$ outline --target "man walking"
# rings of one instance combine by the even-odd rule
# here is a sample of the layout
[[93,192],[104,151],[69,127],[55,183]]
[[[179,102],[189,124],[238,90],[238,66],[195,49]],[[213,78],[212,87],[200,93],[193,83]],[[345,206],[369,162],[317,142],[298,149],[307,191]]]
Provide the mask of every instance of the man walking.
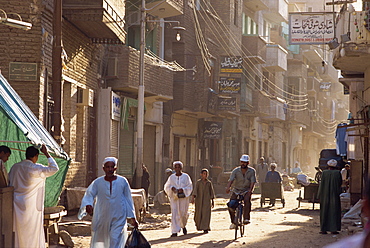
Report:
[[324,170],[322,174],[322,178],[319,187],[318,196],[320,200],[320,234],[327,234],[327,230],[333,234],[337,234],[341,229],[341,204],[340,199],[342,179],[340,172],[336,167],[338,161],[332,159],[327,162],[328,166],[328,170]]
[[265,161],[264,157],[260,157],[259,163],[258,163],[256,167],[256,171],[258,182],[259,183],[265,182],[266,175],[268,171],[268,166],[266,162]]
[[93,216],[91,229],[92,231],[90,248],[123,248],[126,242],[125,233],[126,219],[130,219],[131,223],[134,227],[139,227],[135,217],[135,213],[134,204],[132,199],[130,186],[126,178],[115,174],[117,167],[117,158],[113,157],[105,157],[103,164],[103,168],[105,175],[94,180],[89,186],[82,200],[78,218],[81,219],[86,215],[86,212]]
[[176,237],[182,228],[184,236],[187,232],[186,226],[189,215],[188,211],[190,199],[189,198],[192,192],[193,188],[191,179],[189,175],[183,172],[183,163],[180,161],[176,161],[172,163],[176,173],[169,176],[167,181],[164,186],[164,189],[170,200],[171,212],[172,213],[171,220],[171,227],[172,233],[171,237]]
[[[253,192],[256,181],[255,170],[254,168],[248,166],[250,162],[249,155],[243,154],[240,159],[240,167],[235,168],[232,172],[229,179],[226,189],[226,193],[230,193],[231,185],[236,192],[243,192],[248,191],[244,197],[244,211],[243,209],[244,224],[249,224],[250,222],[251,200],[251,196]],[[234,221],[235,217],[235,209],[230,207],[228,209],[230,215],[231,223],[230,229],[234,229],[235,227]],[[230,198],[230,201],[237,199],[237,195],[233,192]]]

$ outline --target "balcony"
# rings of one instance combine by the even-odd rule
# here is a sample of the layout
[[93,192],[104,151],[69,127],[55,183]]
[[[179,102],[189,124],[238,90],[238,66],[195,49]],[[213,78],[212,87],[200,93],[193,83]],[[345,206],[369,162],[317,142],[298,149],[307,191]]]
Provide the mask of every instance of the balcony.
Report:
[[253,101],[254,111],[257,116],[262,117],[266,117],[270,115],[270,100],[268,96],[265,92],[256,90],[254,91],[253,92]]
[[[108,59],[107,72],[105,76],[107,87],[112,87],[113,90],[125,92],[126,95],[136,99],[138,90],[139,72],[138,68],[139,56],[140,52],[130,46],[111,46],[107,48],[109,53],[115,56]],[[173,72],[165,68],[162,68],[157,64],[148,56],[146,54],[144,59],[145,63],[144,82],[145,80],[145,102],[152,102],[161,101],[164,102],[173,99]]]
[[270,99],[269,104],[268,106],[267,104],[267,109],[269,109],[270,114],[267,116],[262,116],[261,118],[266,120],[273,121],[284,121],[286,118],[286,111],[284,108],[284,103],[281,102],[275,99]]
[[[338,19],[339,20],[336,26],[336,33],[338,38],[338,42],[342,42],[342,45],[333,50],[335,54],[334,56],[333,63],[334,67],[343,71],[360,72],[365,72],[366,68],[370,67],[370,36],[366,34],[369,32],[366,29],[363,24],[363,17],[368,15],[366,11],[354,12],[355,14],[346,11],[341,13]],[[349,40],[343,43],[342,37],[345,37],[348,32],[349,34]],[[353,23],[357,17],[359,23],[357,28]],[[349,20],[349,16],[351,16],[350,25],[348,25]],[[362,33],[356,31],[358,30]]]
[[309,110],[305,109],[307,110],[297,111],[290,111],[288,110],[289,114],[288,112],[289,120],[294,124],[298,124],[309,125],[311,121],[310,122],[311,116]]
[[72,23],[90,38],[114,40],[118,40],[124,43],[126,36],[126,32],[124,28],[125,23],[124,18],[125,14],[125,4],[120,0],[63,0],[63,16]]
[[302,48],[302,54],[309,60],[313,63],[319,63],[321,66],[322,61],[324,60],[323,57],[323,50],[321,49],[317,49],[317,46],[307,45],[305,46],[301,46]]
[[153,16],[155,16],[159,18],[166,18],[176,16],[183,14],[183,0],[157,0],[147,1],[146,4],[146,8],[149,9],[147,13]]
[[245,60],[247,63],[256,64],[262,64],[266,63],[266,41],[259,36],[243,36],[242,39],[243,50],[244,54],[246,54]]
[[282,47],[279,45],[272,44],[268,44],[267,46],[266,44],[266,61],[265,68],[269,70],[277,72],[278,71],[286,71],[287,69],[287,56],[288,52]]
[[244,0],[244,3],[245,7],[255,12],[263,10],[267,10],[268,8],[267,3],[265,3],[269,1],[270,0]]
[[339,75],[339,71],[336,68],[335,69],[331,63],[327,64],[325,62],[324,66],[323,64],[316,66],[318,67],[317,70],[318,71],[320,76],[324,81],[333,82],[338,82]]
[[274,23],[287,22],[288,20],[288,4],[286,0],[268,0],[266,2],[268,9],[263,11],[263,14],[265,18]]

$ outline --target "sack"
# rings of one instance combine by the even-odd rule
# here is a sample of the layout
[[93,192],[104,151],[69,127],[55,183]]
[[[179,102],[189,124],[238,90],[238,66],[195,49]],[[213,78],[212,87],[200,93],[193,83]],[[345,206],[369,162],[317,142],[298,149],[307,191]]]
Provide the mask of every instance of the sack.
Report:
[[183,193],[177,193],[178,198],[185,198],[185,193],[181,192]]
[[126,240],[125,248],[150,248],[151,246],[151,245],[143,235],[137,228],[134,228],[128,237],[127,242]]
[[239,203],[239,201],[235,199],[231,200],[227,203],[227,205],[230,209],[231,208],[236,209],[238,207]]

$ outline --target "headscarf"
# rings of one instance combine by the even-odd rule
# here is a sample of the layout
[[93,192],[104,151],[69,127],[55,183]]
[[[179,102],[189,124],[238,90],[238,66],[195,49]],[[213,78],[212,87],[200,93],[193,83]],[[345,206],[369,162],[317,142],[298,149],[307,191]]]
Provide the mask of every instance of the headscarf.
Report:
[[112,162],[116,165],[114,166],[117,166],[118,160],[117,158],[113,157],[106,157],[103,162],[102,166],[104,167],[104,164],[108,162]]
[[332,167],[336,167],[337,163],[337,161],[333,159],[332,159],[328,161],[327,164],[327,165]]

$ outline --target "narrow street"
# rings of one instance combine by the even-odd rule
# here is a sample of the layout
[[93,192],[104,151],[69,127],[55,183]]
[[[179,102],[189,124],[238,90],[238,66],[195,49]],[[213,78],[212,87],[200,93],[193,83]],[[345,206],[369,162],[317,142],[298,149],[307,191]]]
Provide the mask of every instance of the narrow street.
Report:
[[[234,230],[229,230],[230,222],[226,206],[227,199],[227,195],[219,195],[215,202],[215,207],[212,211],[211,230],[208,234],[196,231],[193,219],[194,205],[190,205],[190,215],[187,227],[188,231],[187,235],[180,234],[175,238],[170,238],[171,231],[169,226],[169,222],[161,224],[167,228],[158,228],[154,230],[142,230],[144,236],[149,240],[153,247],[200,247],[204,248],[215,247],[244,247],[263,248],[267,247],[272,248],[318,248],[333,242],[348,235],[347,230],[342,230],[339,235],[334,235],[330,234],[324,235],[319,234],[320,229],[319,214],[319,204],[315,204],[315,210],[312,209],[312,203],[302,202],[299,210],[297,199],[300,190],[296,189],[292,192],[285,192],[286,205],[282,209],[282,205],[278,199],[274,207],[269,206],[268,201],[261,209],[260,204],[260,194],[254,194],[251,217],[251,224],[246,227],[246,232],[244,237],[234,240]],[[90,236],[76,236],[72,238],[75,242],[75,247],[88,247]],[[170,215],[166,218],[170,221]]]

